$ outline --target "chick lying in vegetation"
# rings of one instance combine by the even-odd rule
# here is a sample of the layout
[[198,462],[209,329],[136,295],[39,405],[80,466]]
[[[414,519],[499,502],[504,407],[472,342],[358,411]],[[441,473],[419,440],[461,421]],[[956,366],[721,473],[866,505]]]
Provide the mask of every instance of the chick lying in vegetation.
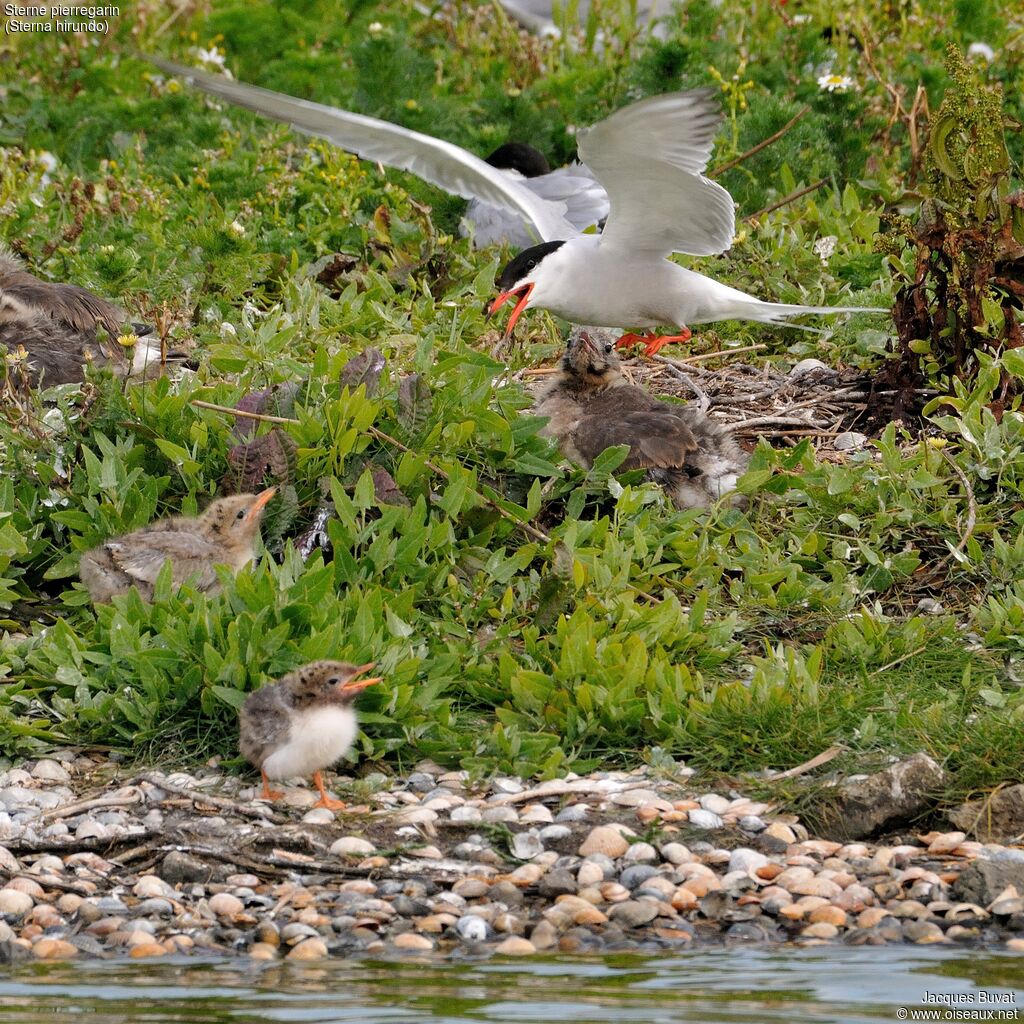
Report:
[[174,517],[157,521],[130,534],[108,540],[82,555],[79,574],[95,603],[109,602],[113,596],[125,593],[134,585],[144,599],[152,600],[155,582],[166,561],[172,563],[172,583],[179,585],[188,579],[198,591],[216,592],[220,582],[213,566],[223,563],[236,572],[253,560],[264,508],[276,491],[275,487],[256,494],[235,495],[215,500],[200,517]]
[[738,477],[744,472],[750,459],[728,431],[694,408],[661,402],[624,378],[615,348],[615,332],[603,328],[577,327],[571,334],[558,376],[537,398],[533,411],[549,420],[541,433],[557,440],[564,455],[588,467],[608,446],[629,445],[631,451],[619,468],[624,471],[645,468],[650,479],[660,484],[678,508],[707,507],[734,490]]

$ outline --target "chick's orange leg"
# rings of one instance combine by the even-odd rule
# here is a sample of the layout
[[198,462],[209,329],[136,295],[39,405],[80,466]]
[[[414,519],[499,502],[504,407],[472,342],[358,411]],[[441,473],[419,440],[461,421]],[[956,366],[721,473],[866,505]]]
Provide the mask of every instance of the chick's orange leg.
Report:
[[260,795],[261,799],[272,801],[282,798],[284,795],[284,791],[271,790],[268,778],[264,770],[260,769],[263,781],[263,791]]
[[649,337],[641,340],[645,342],[645,355],[650,357],[660,351],[666,344],[674,342],[686,342],[692,337],[692,333],[689,329],[684,327],[680,334],[672,336],[663,336]]
[[317,807],[324,807],[333,810],[338,810],[345,809],[346,804],[342,801],[331,798],[326,791],[321,773],[318,769],[313,775],[313,780],[320,793],[320,799],[312,806]]

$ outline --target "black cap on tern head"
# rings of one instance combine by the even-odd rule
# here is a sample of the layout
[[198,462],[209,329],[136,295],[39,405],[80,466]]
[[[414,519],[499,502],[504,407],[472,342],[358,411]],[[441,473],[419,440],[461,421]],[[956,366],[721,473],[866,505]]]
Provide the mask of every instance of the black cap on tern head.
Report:
[[545,156],[533,146],[523,143],[514,142],[501,145],[488,156],[485,162],[497,168],[514,170],[526,177],[536,177],[550,172],[550,166]]
[[522,278],[528,274],[548,255],[556,250],[564,244],[564,240],[542,243],[523,250],[518,254],[504,267],[496,281],[497,287],[502,291],[508,291]]

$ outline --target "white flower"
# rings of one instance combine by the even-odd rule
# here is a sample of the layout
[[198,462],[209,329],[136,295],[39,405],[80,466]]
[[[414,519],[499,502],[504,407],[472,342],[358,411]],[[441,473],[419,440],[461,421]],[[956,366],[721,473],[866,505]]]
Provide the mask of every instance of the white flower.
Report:
[[811,14],[794,14],[791,19],[793,24],[804,24],[811,21]]
[[237,337],[237,332],[234,326],[230,322],[223,321],[220,325],[220,333],[223,338],[233,338]]
[[968,58],[980,58],[987,63],[991,63],[995,58],[995,52],[991,46],[984,42],[978,41],[970,44],[967,53]]
[[263,317],[267,314],[250,301],[246,301],[243,306],[242,312],[245,317],[258,319]]
[[838,92],[842,93],[857,89],[858,87],[854,80],[848,76],[844,75],[829,74],[818,76],[817,83],[820,89],[829,93]]
[[367,26],[368,33],[372,36],[378,36],[384,32],[384,28],[383,24],[377,21],[374,21]]
[[226,54],[222,52],[214,45],[208,49],[198,48],[196,56],[199,65],[204,66],[211,66],[218,70],[223,71],[225,67]]
[[237,218],[228,225],[228,231],[237,237],[243,237],[247,231],[244,226]]
[[838,239],[837,236],[831,235],[819,238],[813,245],[813,250],[819,257],[823,264],[827,264],[829,259],[835,251]]

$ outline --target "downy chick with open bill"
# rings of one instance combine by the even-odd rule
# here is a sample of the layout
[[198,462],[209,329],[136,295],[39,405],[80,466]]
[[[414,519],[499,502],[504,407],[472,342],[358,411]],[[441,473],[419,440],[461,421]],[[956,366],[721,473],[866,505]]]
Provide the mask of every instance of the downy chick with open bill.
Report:
[[[112,303],[79,286],[44,281],[27,271],[22,261],[0,243],[0,343],[13,353],[21,346],[26,350],[30,383],[47,386],[80,382],[83,377],[83,365],[108,366],[119,376],[154,377],[163,371],[159,341],[152,334],[151,326],[131,323],[123,311]],[[184,353],[174,352],[167,355],[168,363],[181,363],[186,358]],[[138,339],[133,345],[119,344],[118,337],[133,335]],[[100,341],[99,330],[106,331],[107,337]]]
[[615,348],[617,332],[596,327],[574,327],[557,377],[537,396],[533,412],[550,419],[540,433],[557,440],[564,455],[588,467],[608,447],[627,444],[631,450],[619,470],[647,469],[648,478],[660,484],[678,508],[707,507],[734,489],[738,478],[746,469],[749,457],[726,430],[696,409],[660,401],[624,378]]
[[109,602],[113,596],[125,593],[134,585],[144,600],[152,600],[155,581],[165,562],[172,562],[172,582],[177,586],[189,580],[196,589],[213,593],[221,585],[213,566],[223,563],[236,573],[254,559],[264,509],[277,490],[272,487],[257,495],[249,494],[234,495],[216,500],[198,517],[174,517],[156,521],[130,534],[108,540],[82,555],[79,574],[95,603]]
[[314,806],[343,809],[344,802],[331,798],[326,791],[321,772],[335,763],[350,749],[357,732],[357,719],[353,704],[355,696],[366,688],[382,681],[380,677],[357,678],[374,667],[372,663],[357,666],[344,662],[323,660],[308,664],[248,695],[240,713],[240,749],[243,756],[261,771],[263,782],[262,799],[277,800],[284,794],[270,788],[269,780],[311,775],[321,797]]

